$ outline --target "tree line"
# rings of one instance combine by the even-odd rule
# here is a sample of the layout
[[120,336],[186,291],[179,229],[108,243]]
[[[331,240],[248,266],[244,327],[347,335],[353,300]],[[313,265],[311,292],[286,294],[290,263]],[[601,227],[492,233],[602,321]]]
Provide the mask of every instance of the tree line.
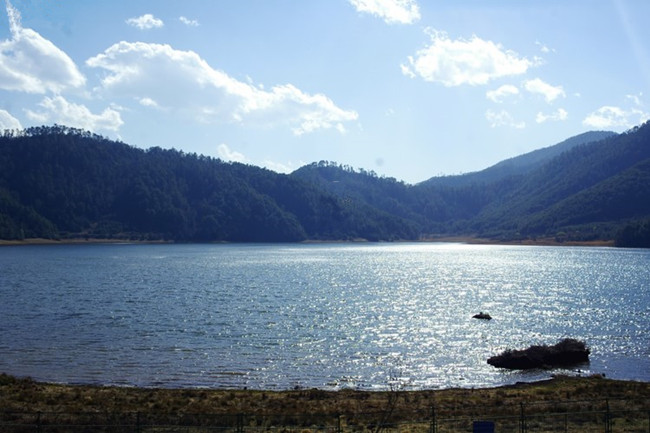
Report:
[[453,179],[431,180],[414,185],[325,160],[307,165],[286,176],[258,167],[160,147],[141,149],[88,132],[59,125],[4,131],[0,139],[0,239],[50,238],[61,239],[76,237],[207,242],[292,242],[308,240],[355,240],[386,241],[427,239],[444,236],[472,236],[506,240],[552,237],[563,240],[615,240],[619,246],[650,246],[647,234],[650,218],[650,126],[646,123],[624,134],[592,133],[530,155],[508,161],[509,170],[502,170],[503,164]]
[[180,241],[278,242],[283,241],[357,239],[383,240],[412,239],[418,235],[410,222],[363,205],[351,206],[343,200],[300,179],[252,166],[156,147],[145,150],[69,128],[56,126],[33,128],[20,133],[3,134],[0,142],[0,239],[83,237],[145,239],[164,239]]

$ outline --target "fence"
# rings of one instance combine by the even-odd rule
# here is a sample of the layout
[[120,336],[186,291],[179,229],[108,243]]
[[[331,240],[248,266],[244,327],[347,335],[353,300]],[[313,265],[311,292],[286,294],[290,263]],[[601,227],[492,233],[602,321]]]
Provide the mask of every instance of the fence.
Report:
[[136,412],[110,413],[14,412],[0,410],[0,433],[36,432],[41,433],[167,433],[177,432],[196,433],[204,432],[245,433],[273,432],[288,433],[365,433],[435,433],[472,432],[476,421],[489,421],[495,432],[527,433],[558,432],[650,433],[650,400],[590,400],[580,401],[522,403],[518,405],[506,404],[496,408],[479,407],[458,409],[451,406],[432,406],[429,411],[414,411],[332,414],[192,414],[188,413],[160,414]]

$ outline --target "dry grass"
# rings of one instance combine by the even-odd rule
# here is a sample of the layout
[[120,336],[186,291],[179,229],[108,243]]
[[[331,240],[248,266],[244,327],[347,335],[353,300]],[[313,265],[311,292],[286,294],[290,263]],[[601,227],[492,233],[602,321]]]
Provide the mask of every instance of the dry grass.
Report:
[[[268,391],[189,389],[156,389],[117,387],[76,386],[41,383],[0,374],[0,430],[8,433],[29,431],[117,433],[134,431],[149,433],[164,431],[242,433],[278,432],[289,433],[437,433],[472,431],[473,420],[493,420],[498,432],[520,432],[522,424],[521,414],[525,411],[525,425],[528,432],[582,432],[607,431],[605,409],[612,414],[609,424],[613,431],[650,433],[650,383],[610,380],[598,377],[575,378],[561,377],[541,382],[485,389],[457,389],[417,391],[401,391],[397,393],[347,390],[337,392],[311,389],[278,392]],[[395,407],[389,410],[389,401],[395,402]]]
[[[79,386],[42,383],[0,374],[0,409],[12,411],[70,412],[116,412],[254,414],[352,414],[380,412],[385,410],[389,392],[372,392],[351,390],[329,391],[310,389],[275,392],[270,391],[190,389],[165,389],[118,387]],[[558,377],[551,380],[496,388],[411,391],[400,391],[394,412],[409,411],[429,411],[434,407],[444,410],[465,411],[490,409],[496,413],[501,408],[523,403],[530,405],[545,402],[573,402],[577,404],[581,401],[611,399],[626,399],[639,404],[639,408],[646,410],[650,397],[650,383],[612,380],[596,377]]]

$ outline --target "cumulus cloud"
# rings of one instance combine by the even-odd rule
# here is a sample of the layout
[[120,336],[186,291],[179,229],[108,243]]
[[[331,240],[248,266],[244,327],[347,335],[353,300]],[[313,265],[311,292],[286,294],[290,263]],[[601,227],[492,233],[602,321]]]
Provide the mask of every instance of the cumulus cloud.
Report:
[[511,114],[504,110],[499,111],[487,110],[485,115],[492,128],[504,126],[519,129],[525,128],[525,122],[521,121],[519,122],[515,121]]
[[563,86],[553,86],[549,84],[538,78],[536,78],[531,80],[527,80],[524,84],[524,88],[530,93],[542,95],[548,103],[552,102],[560,96],[565,97],[566,95],[562,87]]
[[0,131],[7,129],[12,129],[16,130],[23,129],[21,123],[8,112],[5,110],[0,109]]
[[625,127],[629,125],[628,116],[626,112],[619,107],[611,106],[604,106],[590,114],[583,120],[583,124],[590,127],[602,128]]
[[148,97],[142,97],[144,98],[140,98],[138,102],[140,103],[140,105],[147,107],[158,108],[160,108],[159,107],[158,103],[154,100]]
[[144,14],[144,15],[127,19],[126,22],[129,25],[137,28],[141,30],[147,30],[155,28],[160,28],[164,26],[163,21],[155,17],[151,14]]
[[408,56],[408,63],[401,66],[403,73],[411,77],[420,77],[426,81],[437,82],[449,87],[466,84],[475,85],[483,85],[496,78],[525,74],[529,68],[535,65],[535,62],[525,58],[510,50],[506,50],[499,44],[473,36],[469,39],[460,39],[452,40],[444,31],[428,30],[431,40],[430,45],[418,51],[415,56]]
[[31,120],[40,123],[56,123],[92,131],[104,130],[111,131],[117,131],[123,123],[119,112],[111,108],[107,108],[100,114],[93,114],[86,106],[69,102],[61,96],[46,97],[38,104],[41,109],[40,111],[25,110],[27,115]]
[[286,125],[297,135],[321,129],[335,128],[343,133],[345,122],[356,120],[359,116],[356,112],[339,108],[327,96],[320,94],[307,94],[290,84],[274,86],[268,91],[247,82],[240,81],[219,70],[213,68],[195,52],[176,50],[167,45],[138,42],[132,43],[123,41],[110,47],[102,53],[85,61],[88,66],[108,71],[97,90],[113,96],[120,96],[142,100],[148,98],[154,101],[162,108],[184,112],[202,122],[211,122],[217,120],[269,126]]
[[490,100],[496,103],[500,103],[504,101],[507,97],[515,96],[519,94],[519,90],[516,86],[512,85],[501,85],[498,89],[486,92],[486,97]]
[[188,18],[184,16],[180,16],[179,19],[182,23],[186,25],[191,27],[195,27],[199,26],[199,22],[197,20],[191,19]]
[[645,122],[650,119],[650,113],[645,112],[637,108],[625,109],[615,106],[603,106],[590,114],[582,121],[585,126],[601,129],[630,128],[634,126]]
[[543,123],[547,121],[565,121],[568,117],[568,112],[560,107],[559,109],[552,113],[546,114],[539,112],[536,117],[536,123]]
[[638,95],[625,95],[625,101],[627,102],[626,107],[612,106],[603,106],[588,115],[583,121],[584,126],[603,129],[626,129],[644,123],[650,119],[650,113],[644,110],[644,104],[642,100],[643,94],[639,93]]
[[415,0],[348,0],[355,7],[357,11],[370,14],[379,17],[389,24],[412,24],[420,19],[419,6]]
[[[274,171],[278,173],[283,173],[288,174],[295,170],[294,164],[290,162],[285,164],[285,163],[276,162],[274,161],[266,160],[262,162],[262,166],[270,170]],[[305,165],[303,162],[300,166]]]
[[20,13],[6,0],[6,7],[11,35],[11,39],[0,41],[0,89],[39,94],[50,92],[59,93],[66,89],[83,87],[86,80],[74,63],[66,54],[52,43],[33,30],[22,27]]
[[247,159],[242,153],[232,150],[226,144],[222,143],[217,146],[217,153],[220,158],[226,161],[230,161],[244,163]]

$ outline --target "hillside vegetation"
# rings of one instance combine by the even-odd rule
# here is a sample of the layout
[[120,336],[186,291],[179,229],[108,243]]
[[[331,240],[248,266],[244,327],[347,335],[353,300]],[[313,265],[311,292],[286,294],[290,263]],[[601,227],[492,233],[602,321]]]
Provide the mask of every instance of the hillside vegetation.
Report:
[[431,179],[416,185],[330,162],[313,163],[287,175],[252,166],[156,147],[145,150],[80,130],[55,125],[5,132],[0,138],[0,240],[85,238],[214,242],[291,242],[309,240],[414,240],[445,236],[474,236],[504,241],[550,237],[560,240],[616,240],[620,246],[648,246],[650,226],[650,123],[624,133],[590,132],[541,150],[507,160],[480,172]]

